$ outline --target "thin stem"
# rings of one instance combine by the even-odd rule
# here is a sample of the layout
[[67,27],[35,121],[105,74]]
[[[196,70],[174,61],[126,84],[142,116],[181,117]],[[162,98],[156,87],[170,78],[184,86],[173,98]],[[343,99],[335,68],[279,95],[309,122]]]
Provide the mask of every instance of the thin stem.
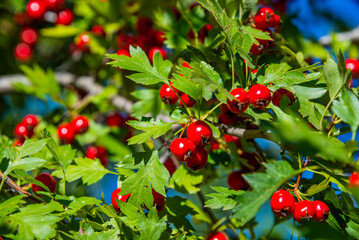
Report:
[[204,115],[200,118],[202,121],[206,119],[214,110],[223,104],[224,103],[220,103],[218,104]]
[[232,86],[231,90],[235,89],[234,88],[235,81],[234,66],[234,61],[233,54],[231,51],[230,55],[231,53],[231,64],[232,78]]
[[182,138],[182,136],[184,132],[187,127],[189,122],[187,122],[185,126],[184,126],[182,131],[179,137],[180,138]]
[[6,176],[5,175],[2,179],[0,186],[0,192],[1,192],[3,185],[5,181]]
[[322,130],[323,121],[326,113],[334,100],[335,100],[337,95],[338,95],[342,88],[341,86],[335,93],[333,97],[331,98],[324,111],[321,117],[320,124],[320,130]]
[[330,125],[327,130],[328,134],[329,137],[330,135],[330,134],[335,122],[335,117],[336,119],[335,114],[333,114],[332,119]]
[[227,225],[233,232],[236,236],[237,239],[241,239],[240,238],[239,234],[237,234],[236,230],[233,224],[231,224],[233,223],[229,221],[227,224]]
[[62,185],[63,190],[63,194],[66,195],[66,181],[65,170],[66,169],[62,168],[63,172],[63,187]]

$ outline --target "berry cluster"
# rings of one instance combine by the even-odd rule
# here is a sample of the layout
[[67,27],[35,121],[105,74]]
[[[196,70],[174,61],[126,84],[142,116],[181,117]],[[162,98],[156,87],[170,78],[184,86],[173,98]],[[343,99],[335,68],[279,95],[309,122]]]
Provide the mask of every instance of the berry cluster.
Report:
[[89,127],[89,123],[87,118],[83,116],[77,116],[69,123],[65,123],[60,125],[57,129],[57,134],[61,144],[72,144],[75,138],[76,133],[77,134],[81,134],[86,133]]
[[26,115],[23,119],[21,123],[17,124],[14,129],[14,133],[15,137],[14,145],[18,146],[22,146],[26,138],[31,138],[34,134],[34,129],[38,124],[38,119],[35,115],[29,114],[31,115]]
[[107,152],[106,148],[102,146],[98,146],[90,145],[87,150],[86,153],[85,157],[92,159],[98,158],[101,162],[101,163],[105,168],[108,162],[108,159]]
[[358,172],[354,172],[350,175],[349,180],[349,187],[354,188],[358,188],[359,186],[359,174]]
[[304,200],[300,201],[296,203],[294,198],[289,192],[282,189],[275,192],[272,196],[270,202],[271,208],[274,214],[280,217],[286,217],[293,214],[295,220],[300,223],[303,219],[308,220],[315,220],[319,222],[325,221],[329,218],[330,211],[328,207],[324,202],[317,200],[312,201]]

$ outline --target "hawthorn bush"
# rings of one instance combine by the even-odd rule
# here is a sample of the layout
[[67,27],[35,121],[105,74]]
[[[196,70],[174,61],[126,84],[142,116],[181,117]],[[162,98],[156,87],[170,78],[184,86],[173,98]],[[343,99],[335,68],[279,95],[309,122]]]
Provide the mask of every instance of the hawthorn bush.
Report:
[[[355,136],[359,126],[358,91],[351,86],[352,77],[359,76],[359,61],[345,58],[349,49],[335,41],[330,52],[318,44],[304,40],[287,19],[277,1],[275,7],[258,5],[256,0],[140,1],[98,0],[15,0],[2,3],[1,49],[4,60],[0,67],[1,128],[0,149],[0,235],[2,239],[285,239],[291,238],[326,239],[359,239],[359,212],[357,202],[359,198],[359,167],[354,156],[359,147]],[[117,188],[108,189],[102,180],[106,174],[117,178]],[[88,185],[95,185],[98,198],[89,190]],[[346,134],[351,134],[351,140],[341,141]],[[319,62],[312,64],[312,58],[321,58]]]

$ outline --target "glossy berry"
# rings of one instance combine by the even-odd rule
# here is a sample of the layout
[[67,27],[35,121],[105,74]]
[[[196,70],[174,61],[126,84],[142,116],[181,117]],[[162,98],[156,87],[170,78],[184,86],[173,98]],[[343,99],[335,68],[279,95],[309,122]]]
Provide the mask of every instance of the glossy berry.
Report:
[[229,240],[229,238],[225,233],[221,232],[213,232],[215,233],[211,233],[206,239],[207,240]]
[[180,96],[181,99],[178,99],[178,101],[181,107],[184,107],[184,104],[189,108],[193,107],[195,105],[196,101],[191,99],[190,98],[187,94],[183,93]]
[[315,200],[311,202],[314,207],[316,212],[314,218],[314,220],[319,221],[317,222],[322,222],[327,220],[329,216],[330,212],[330,210],[328,206],[323,202],[318,200]]
[[274,13],[273,10],[267,7],[259,9],[253,19],[256,26],[256,28],[265,30],[273,26],[274,19],[273,18]]
[[32,137],[33,132],[27,129],[27,125],[24,123],[22,122],[17,125],[16,125],[14,129],[14,133],[15,137],[22,139],[26,138],[24,137],[30,137],[28,138]]
[[19,138],[15,139],[12,145],[13,147],[17,147],[15,146],[19,147],[23,145],[25,141],[25,138]]
[[280,102],[283,96],[285,95],[289,98],[290,102],[289,104],[292,104],[295,100],[295,98],[293,94],[289,91],[285,89],[281,88],[279,89],[278,89],[273,93],[272,100],[273,105],[280,107]]
[[161,212],[164,209],[165,205],[165,200],[164,196],[158,193],[153,189],[152,190],[152,195],[154,199],[153,206],[157,206],[156,207],[157,212]]
[[346,68],[351,70],[354,77],[358,77],[359,75],[359,61],[356,59],[346,59],[345,62],[345,66]]
[[171,157],[169,157],[164,164],[164,165],[168,171],[170,175],[171,177],[175,171],[176,171],[177,167],[174,161]]
[[44,0],[45,3],[48,9],[55,11],[62,9],[65,5],[65,0]]
[[146,17],[141,17],[137,20],[136,27],[137,25],[137,30],[141,33],[148,33],[152,27],[153,26],[153,22],[150,18]]
[[28,115],[27,115],[23,118],[22,123],[24,123],[27,129],[31,129],[35,128],[38,124],[38,118],[34,115],[30,114]]
[[113,112],[106,116],[106,122],[109,127],[119,127],[123,126],[123,125],[125,121],[125,120],[121,114],[117,112]]
[[31,18],[36,19],[43,19],[43,17],[47,9],[46,3],[41,0],[32,0],[28,2],[27,5],[26,11],[28,16]]
[[237,114],[240,113],[244,112],[248,107],[249,103],[249,100],[247,92],[243,89],[241,88],[235,88],[229,93],[234,96],[235,99],[231,101],[229,100],[227,100],[227,106],[230,111]]
[[90,145],[87,150],[85,156],[90,159],[93,159],[98,158],[101,162],[101,163],[105,168],[106,166],[108,161],[107,152],[106,148],[99,146],[95,147],[97,146]]
[[89,127],[89,123],[87,118],[83,116],[76,116],[71,122],[71,123],[73,126],[73,127],[75,134],[81,134],[86,133]]
[[84,51],[88,51],[89,49],[89,44],[91,39],[88,33],[87,32],[85,32],[81,34],[75,39],[75,41],[76,46],[79,50]]
[[187,138],[192,141],[195,146],[202,146],[209,145],[212,141],[212,131],[208,124],[203,121],[198,120],[195,122],[190,124],[187,129]]
[[165,84],[163,84],[160,90],[160,95],[161,99],[165,104],[172,105],[176,103],[178,99],[178,96],[177,97],[176,93],[178,94],[178,90],[173,87],[172,84],[173,83],[169,83],[172,87],[175,90],[173,91],[169,85]]
[[[46,173],[42,173],[35,177],[35,180],[42,182],[46,187],[48,187],[52,194],[53,193],[56,191],[56,181],[50,174]],[[31,184],[31,188],[34,193],[35,193],[38,191],[46,191],[46,190],[39,186],[34,184]]]
[[35,44],[37,42],[38,36],[37,32],[34,28],[28,27],[27,27],[23,29],[22,30],[20,33],[20,40],[25,43],[31,46]]
[[133,44],[135,42],[135,38],[128,34],[122,34],[117,37],[116,41],[120,49],[124,49],[128,50],[131,44]]
[[224,136],[224,140],[228,143],[234,142],[237,148],[242,148],[241,142],[239,137],[234,136],[226,134]]
[[303,201],[298,202],[295,204],[294,213],[294,219],[298,222],[300,223],[302,220],[303,219],[309,220],[313,219],[316,213],[316,211],[312,203],[313,202],[311,202],[307,200],[303,200]]
[[205,148],[201,147],[202,146],[197,146],[195,149],[193,156],[192,158],[187,159],[186,164],[188,168],[195,171],[204,168],[207,162],[208,158],[208,153]]
[[218,142],[216,141],[212,141],[212,142],[210,146],[210,151],[212,151],[220,149],[220,146]]
[[166,40],[164,32],[160,31],[158,31],[156,30],[153,34],[154,41],[156,45],[162,46],[163,45],[165,40]]
[[120,56],[122,55],[130,57],[130,52],[128,50],[124,49],[120,49],[115,53]]
[[94,35],[102,37],[106,37],[106,33],[104,28],[102,28],[104,27],[100,25],[96,25],[92,27],[91,31]]
[[15,58],[20,61],[26,61],[30,60],[32,56],[32,52],[33,52],[31,48],[28,44],[24,43],[20,43],[15,46],[14,53]]
[[159,52],[164,60],[166,57],[166,53],[164,49],[160,47],[154,47],[150,48],[150,49],[147,54],[149,59],[150,59],[151,63],[153,60],[154,55],[158,52]]
[[229,110],[227,105],[226,104],[222,104],[221,107],[221,113],[218,117],[219,123],[222,123],[226,125],[231,125],[235,124],[239,122],[239,119],[238,115],[234,113]]
[[59,12],[55,23],[57,24],[64,25],[69,25],[73,22],[74,16],[73,11],[69,9],[65,9],[65,10]]
[[287,191],[282,189],[275,192],[274,192],[271,198],[270,203],[271,208],[274,214],[280,217],[286,217],[293,213],[295,206],[295,201],[294,197]]
[[274,28],[280,25],[281,21],[281,19],[279,15],[274,14],[271,20],[271,27],[275,27]]
[[57,134],[59,139],[61,143],[65,144],[69,144],[73,143],[75,135],[75,132],[73,128],[73,125],[68,123],[67,123],[60,125],[57,129]]
[[269,46],[269,41],[267,40],[262,40],[256,39],[258,40],[258,44],[254,44],[251,46],[250,53],[254,55],[259,55],[263,53]]
[[349,180],[349,187],[354,188],[355,188],[359,187],[359,174],[358,172],[354,172],[350,175]]
[[89,146],[86,152],[86,155],[85,156],[90,159],[95,159],[97,156],[98,150],[97,152],[97,147],[95,146]]
[[255,84],[249,89],[248,93],[248,97],[251,104],[256,108],[262,109],[266,107],[270,102],[271,98],[271,94],[269,89],[265,86],[260,84]]
[[228,176],[227,181],[229,187],[237,191],[240,190],[247,190],[249,189],[249,185],[242,175],[247,172],[242,170],[238,170],[233,172]]
[[121,195],[117,195],[123,190],[120,188],[116,188],[118,189],[114,190],[111,196],[111,200],[112,206],[113,206],[115,210],[119,212],[120,211],[120,207],[116,200],[123,201],[121,202],[126,202],[131,195],[132,194]]
[[195,146],[192,141],[186,138],[181,138],[173,140],[170,146],[170,149],[173,155],[180,161],[185,161],[194,156]]

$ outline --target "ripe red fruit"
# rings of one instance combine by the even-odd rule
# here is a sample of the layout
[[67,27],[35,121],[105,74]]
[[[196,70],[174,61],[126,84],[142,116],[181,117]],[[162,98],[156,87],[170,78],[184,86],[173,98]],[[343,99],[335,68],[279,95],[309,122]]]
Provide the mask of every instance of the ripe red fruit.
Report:
[[269,89],[265,86],[260,84],[255,84],[249,89],[248,94],[249,100],[252,105],[256,108],[262,109],[266,107],[270,102],[271,98],[271,94]]
[[88,33],[87,32],[85,32],[81,34],[75,39],[75,41],[76,46],[79,50],[84,51],[88,51],[89,49],[89,44],[91,39]]
[[75,132],[73,128],[72,124],[66,123],[61,125],[57,128],[57,134],[61,143],[66,144],[72,144],[74,140],[75,134]]
[[178,96],[177,97],[176,93],[178,94],[178,90],[173,87],[172,83],[169,83],[172,87],[175,90],[173,91],[168,84],[163,84],[160,90],[160,95],[161,99],[165,104],[172,105],[178,100]]
[[263,53],[269,46],[269,42],[268,40],[264,40],[256,39],[258,40],[258,44],[253,44],[251,47],[250,52],[254,55],[258,55]]
[[65,0],[44,0],[44,1],[46,5],[50,10],[54,10],[55,11],[63,8],[65,4]]
[[289,99],[291,105],[295,100],[295,98],[293,94],[289,91],[285,89],[281,88],[279,89],[278,89],[273,93],[272,100],[273,105],[280,107],[280,101],[285,94]]
[[240,88],[235,88],[229,93],[235,97],[235,99],[231,101],[229,100],[227,100],[227,106],[230,111],[237,114],[240,113],[244,112],[248,107],[249,103],[249,100],[247,92],[244,89]]
[[134,37],[130,36],[132,35],[126,34],[122,34],[117,37],[116,41],[120,49],[124,49],[128,50],[131,44],[133,44],[135,41]]
[[225,233],[221,232],[213,232],[215,233],[211,233],[206,239],[207,240],[229,240],[229,238]]
[[123,126],[123,125],[125,121],[121,114],[117,112],[113,112],[115,113],[110,113],[110,114],[106,116],[106,122],[109,127],[119,127]]
[[32,0],[28,2],[27,5],[26,11],[28,16],[31,18],[36,19],[42,19],[47,9],[46,3],[41,0]]
[[168,171],[170,175],[171,177],[175,171],[176,171],[177,167],[174,161],[171,157],[169,157],[164,164],[164,165]]
[[281,19],[279,15],[274,14],[271,20],[271,27],[275,27],[274,28],[280,25],[281,21]]
[[37,42],[38,36],[37,32],[34,28],[28,27],[27,27],[23,29],[22,30],[20,33],[20,37],[21,41],[31,46],[35,44]]
[[18,146],[18,147],[22,146],[25,140],[25,138],[18,138],[16,139],[15,139],[12,145],[14,147]]
[[187,129],[187,138],[192,141],[195,146],[204,146],[210,144],[212,141],[212,131],[209,125],[202,121],[198,120],[195,122],[190,124]]
[[157,212],[161,212],[164,208],[165,204],[165,200],[164,196],[158,193],[153,189],[152,188],[152,193],[154,200],[153,206],[157,205],[156,206]]
[[204,42],[206,37],[207,37],[209,32],[213,27],[211,24],[207,24],[205,25],[199,30],[198,35],[199,39],[203,42]]
[[197,146],[195,149],[193,156],[192,158],[187,159],[186,164],[188,168],[195,171],[204,168],[207,162],[208,158],[208,153],[205,148],[201,147],[202,146]]
[[237,170],[239,171],[235,171],[230,174],[227,179],[227,184],[228,182],[229,187],[237,191],[240,190],[248,190],[250,186],[249,185],[242,175],[247,172],[241,170]]
[[185,161],[194,156],[195,147],[192,141],[186,138],[181,138],[173,140],[170,146],[170,149],[173,155],[180,161]]
[[216,141],[212,141],[211,145],[210,146],[210,151],[218,150],[220,147],[219,143]]
[[166,53],[164,49],[160,47],[156,47],[157,46],[150,48],[150,49],[147,54],[150,61],[152,62],[153,60],[154,55],[158,52],[159,52],[164,60],[166,57]]
[[154,31],[153,35],[155,44],[161,46],[165,43],[164,42],[166,39],[164,32],[156,30],[157,31]]
[[136,25],[138,30],[140,33],[144,33],[144,34],[148,32],[152,28],[153,22],[150,18],[146,17],[140,17],[137,21]]
[[116,188],[118,189],[114,190],[111,196],[111,202],[115,210],[119,212],[120,211],[120,207],[116,200],[123,201],[121,202],[126,202],[131,195],[132,194],[121,195],[117,195],[123,190],[120,188]]
[[237,148],[241,148],[242,147],[241,144],[240,138],[238,137],[226,134],[224,136],[224,140],[228,143],[234,142]]
[[115,53],[120,56],[122,55],[130,57],[130,52],[128,50],[124,49],[120,49]]
[[[180,95],[181,99],[178,99],[178,101],[181,107],[184,107],[184,104],[188,107],[189,108],[190,108],[194,106],[196,102],[195,100],[191,100],[189,96],[187,94],[183,93]],[[182,98],[182,102],[181,100]],[[183,101],[184,103],[183,105]]]
[[302,219],[310,220],[313,219],[316,213],[316,211],[312,203],[313,202],[311,202],[307,200],[303,200],[303,201],[298,202],[295,204],[294,213],[294,219],[298,222],[300,223]]
[[358,77],[359,75],[359,61],[356,59],[346,59],[345,62],[345,66],[346,68],[351,70],[354,77]]
[[221,113],[218,117],[219,123],[222,123],[226,125],[232,125],[238,123],[239,119],[239,117],[238,116],[233,114],[233,115],[226,113]]
[[71,122],[71,123],[73,126],[73,127],[75,134],[81,134],[86,133],[89,127],[89,123],[87,118],[83,116],[76,116]]
[[98,158],[101,162],[101,163],[105,168],[106,166],[108,161],[107,152],[106,148],[99,146],[95,147],[97,146],[90,145],[87,150],[86,153],[86,157],[90,159],[93,159]]
[[253,19],[255,24],[257,28],[265,30],[272,26],[274,21],[273,17],[274,13],[273,10],[267,7],[263,8],[260,8],[256,14]]
[[22,139],[29,135],[29,132],[26,125],[22,122],[17,125],[16,125],[14,129],[14,133],[15,137]]
[[353,188],[354,187],[359,187],[359,174],[358,172],[354,172],[350,175],[349,180],[349,187]]
[[[240,154],[240,157],[247,160],[247,165],[249,165],[249,167],[248,167],[244,165],[243,167],[248,171],[254,171],[258,170],[261,166],[260,162],[260,158],[258,154],[254,152],[248,153],[250,152],[242,152],[244,153]],[[239,142],[240,144],[240,141]]]
[[28,130],[32,130],[34,128],[38,125],[38,120],[36,116],[31,114],[29,115],[27,115],[23,118],[22,123],[24,123],[24,124]]
[[65,9],[65,10],[59,12],[55,23],[58,24],[65,25],[69,25],[73,22],[74,16],[73,11],[69,9]]
[[32,56],[32,50],[28,44],[24,43],[20,43],[18,44],[17,44],[14,50],[14,55],[17,60],[22,61],[28,61]]
[[322,222],[327,220],[329,216],[330,212],[330,210],[328,206],[323,202],[318,200],[315,200],[311,202],[314,207],[316,212],[314,218],[314,220],[319,221],[317,222]]
[[[35,177],[36,180],[41,182],[47,187],[48,187],[52,194],[53,193],[54,193],[56,189],[56,181],[50,174],[46,173],[42,173]],[[35,193],[38,191],[45,191],[43,188],[37,185],[33,184],[31,184],[31,188],[34,193]]]
[[293,213],[295,206],[295,200],[293,196],[288,192],[285,190],[281,189],[273,193],[273,194],[270,201],[270,205],[272,210],[274,214],[280,217],[286,217]]
[[93,34],[101,37],[106,37],[106,33],[104,29],[101,25],[96,25],[94,26],[93,26],[91,30]]

